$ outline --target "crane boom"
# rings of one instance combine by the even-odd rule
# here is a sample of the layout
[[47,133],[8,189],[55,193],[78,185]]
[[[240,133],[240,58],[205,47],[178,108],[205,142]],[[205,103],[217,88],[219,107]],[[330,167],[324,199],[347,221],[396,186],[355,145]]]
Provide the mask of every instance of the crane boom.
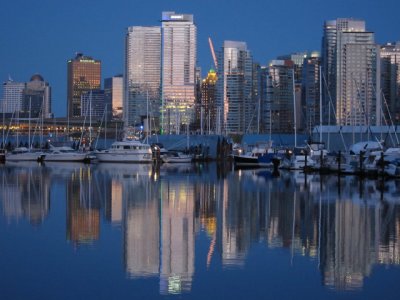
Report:
[[215,53],[213,44],[211,38],[209,37],[208,39],[211,52],[213,58],[214,64],[216,71],[218,68],[218,63],[217,58]]

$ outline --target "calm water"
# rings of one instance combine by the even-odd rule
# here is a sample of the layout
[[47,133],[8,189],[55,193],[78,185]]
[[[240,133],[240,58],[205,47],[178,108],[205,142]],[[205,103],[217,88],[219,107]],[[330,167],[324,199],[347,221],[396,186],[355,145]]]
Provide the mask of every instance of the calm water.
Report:
[[162,166],[158,171],[147,165],[104,164],[94,165],[68,164],[49,164],[45,166],[22,164],[0,165],[0,299],[146,299],[167,298],[220,299],[400,299],[400,181],[361,181],[353,177],[342,178],[339,182],[337,177],[305,176],[299,173],[281,173],[276,176],[265,170],[232,171],[230,167],[220,168],[216,164],[200,165]]

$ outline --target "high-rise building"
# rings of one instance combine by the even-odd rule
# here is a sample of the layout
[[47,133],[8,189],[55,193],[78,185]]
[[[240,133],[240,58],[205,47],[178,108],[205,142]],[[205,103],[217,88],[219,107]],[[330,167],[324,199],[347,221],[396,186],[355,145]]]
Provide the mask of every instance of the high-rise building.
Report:
[[122,119],[123,115],[123,75],[117,75],[112,77],[104,79],[104,91],[105,103],[110,103],[110,106],[107,106],[107,111],[111,111],[113,119]]
[[253,61],[251,53],[248,49],[245,42],[231,41],[225,41],[222,48],[219,52],[218,67],[217,98],[217,120],[216,125],[218,134],[222,130],[227,133],[235,133],[242,134],[248,132],[255,126],[256,119],[253,118],[257,108],[253,102],[252,91],[252,73]]
[[319,53],[315,52],[311,54],[311,56],[305,59],[303,64],[302,71],[302,104],[301,102],[302,110],[302,114],[304,117],[304,127],[307,133],[310,133],[314,127],[320,124],[320,116],[322,116],[320,113],[320,73],[321,59]]
[[3,83],[3,91],[2,104],[1,106],[2,112],[7,113],[15,113],[20,111],[22,106],[23,94],[23,92],[25,88],[25,83],[17,82],[14,81],[10,79],[9,80]]
[[[82,93],[81,98],[81,116],[91,118],[97,119],[101,119],[105,117],[104,114],[105,114],[106,104],[109,108],[110,103],[106,103],[104,90],[97,89],[97,90],[86,91]],[[106,116],[108,120],[111,114],[111,110],[108,110],[108,114]]]
[[268,69],[266,93],[267,91],[266,103],[264,113],[266,127],[269,127],[269,130],[274,133],[293,133],[294,131],[295,120],[294,115],[294,92],[293,83],[294,69],[293,62],[290,60],[274,60],[270,62]]
[[124,120],[125,126],[134,126],[143,125],[144,121],[148,115],[152,122],[151,126],[158,126],[158,121],[161,102],[160,94],[161,74],[161,28],[155,26],[151,27],[133,26],[127,29],[125,41],[125,64],[124,87]]
[[391,124],[391,120],[395,124],[400,124],[400,42],[395,43],[388,43],[381,46],[380,53],[381,76],[382,100],[382,108],[386,122],[383,124]]
[[207,132],[215,131],[216,115],[216,93],[217,73],[212,68],[208,73],[206,78],[202,80],[201,87],[201,106],[203,113],[202,112],[204,122],[203,125]]
[[[374,41],[374,33],[366,31],[365,26],[365,22],[361,20],[345,19],[336,19],[338,20],[325,22],[322,46],[322,61],[324,80],[324,106],[326,110],[330,101],[332,101],[334,106],[337,119],[335,124],[342,125],[380,125],[380,116],[381,112],[379,92],[380,88],[378,54],[378,48]],[[325,120],[329,119],[325,110]]]
[[30,82],[27,82],[23,91],[23,98],[21,108],[21,113],[22,111],[27,118],[29,116],[33,118],[42,117],[47,118],[51,116],[51,88],[48,82],[45,82],[43,78],[40,74],[36,74],[31,77]]
[[161,112],[162,116],[162,127],[164,132],[179,132],[182,125],[189,125],[194,121],[195,115],[196,85],[196,78],[195,74],[196,70],[197,48],[197,28],[193,21],[193,15],[185,14],[177,14],[174,12],[162,12],[162,108]]
[[81,96],[83,92],[101,88],[101,60],[96,60],[89,56],[85,56],[81,53],[77,53],[75,58],[68,60],[67,65],[67,87],[68,117],[77,117],[81,116]]

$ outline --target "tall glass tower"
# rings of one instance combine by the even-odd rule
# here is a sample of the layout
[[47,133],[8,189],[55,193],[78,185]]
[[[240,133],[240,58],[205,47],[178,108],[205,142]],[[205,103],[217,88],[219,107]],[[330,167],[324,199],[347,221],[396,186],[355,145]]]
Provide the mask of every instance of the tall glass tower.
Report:
[[[331,100],[335,109],[337,125],[380,125],[381,119],[381,106],[379,93],[380,87],[380,69],[378,56],[379,50],[374,40],[374,33],[366,31],[364,21],[351,19],[337,19],[337,20],[325,22],[322,50],[322,71],[324,78],[323,82],[324,98],[325,102],[323,107],[327,108]],[[325,120],[329,119],[325,113]]]
[[400,124],[400,42],[395,43],[387,43],[380,48],[381,81],[382,93],[382,97],[384,97],[382,105],[386,121],[390,124],[393,122],[395,124]]
[[193,15],[185,14],[177,14],[174,12],[162,12],[162,104],[161,115],[163,132],[170,133],[179,133],[182,125],[189,125],[194,121],[195,115],[196,87],[196,78],[197,40],[197,28],[193,21]]
[[233,41],[224,41],[223,47],[219,52],[217,91],[217,134],[223,131],[227,133],[237,133],[242,134],[247,132],[257,121],[255,104],[252,95],[252,77],[253,61],[252,56],[245,42]]
[[144,125],[145,118],[150,117],[152,129],[157,127],[160,108],[161,54],[161,28],[156,26],[147,27],[137,26],[132,26],[127,29],[125,43],[125,65],[124,88],[124,122],[125,126],[131,126]]

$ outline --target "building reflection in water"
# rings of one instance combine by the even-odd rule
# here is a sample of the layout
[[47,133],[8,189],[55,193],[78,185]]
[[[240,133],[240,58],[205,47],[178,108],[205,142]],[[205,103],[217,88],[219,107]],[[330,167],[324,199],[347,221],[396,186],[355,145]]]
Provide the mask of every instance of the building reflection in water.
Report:
[[100,232],[100,195],[99,191],[94,186],[92,173],[90,168],[81,168],[72,172],[68,180],[67,185],[67,239],[76,244],[86,244],[98,240]]
[[50,188],[49,175],[46,171],[44,172],[37,163],[30,163],[20,166],[16,165],[12,172],[6,166],[1,166],[0,172],[0,180],[1,188],[0,194],[2,205],[3,213],[10,223],[14,219],[17,223],[21,218],[25,218],[33,225],[40,225],[45,219],[48,216],[50,207]]
[[92,167],[73,167],[58,174],[59,168],[1,166],[0,171],[2,212],[9,221],[27,218],[33,225],[43,222],[49,213],[51,184],[60,181],[66,185],[67,215],[67,239],[75,244],[90,243],[99,239],[101,218],[110,223],[121,227],[123,234],[123,261],[128,278],[159,278],[159,289],[161,294],[190,292],[195,274],[196,237],[203,230],[208,238],[208,250],[206,256],[198,259],[208,267],[214,263],[220,263],[227,268],[242,268],[253,244],[264,245],[271,251],[286,248],[290,254],[287,263],[296,264],[296,256],[305,256],[314,261],[321,274],[323,285],[335,289],[362,289],[364,279],[372,274],[373,266],[377,264],[400,264],[400,212],[399,181],[360,180],[354,177],[323,177],[298,173],[282,173],[277,177],[265,170],[243,170],[227,172],[213,164],[202,166],[187,165],[179,166],[162,166],[158,170],[149,165],[100,164]]

